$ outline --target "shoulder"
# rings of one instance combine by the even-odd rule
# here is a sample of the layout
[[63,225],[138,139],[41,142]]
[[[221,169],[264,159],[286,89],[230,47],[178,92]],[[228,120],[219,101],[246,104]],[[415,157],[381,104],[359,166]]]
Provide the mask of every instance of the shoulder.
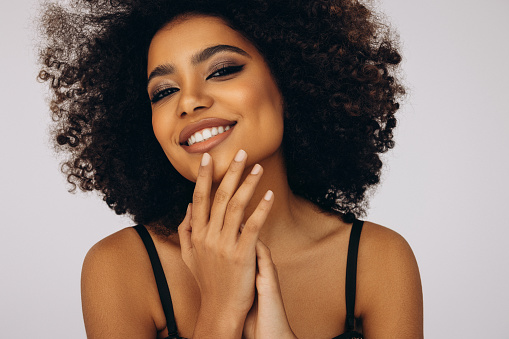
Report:
[[86,256],[84,262],[84,268],[86,268],[90,265],[109,264],[117,263],[122,265],[127,257],[133,257],[135,253],[134,252],[142,251],[141,242],[134,228],[126,228],[112,234],[101,240],[91,247]]
[[86,282],[90,278],[94,278],[98,275],[101,275],[103,281],[119,280],[124,281],[126,277],[133,278],[135,283],[137,282],[141,283],[139,276],[140,270],[147,271],[142,273],[150,272],[150,266],[146,265],[148,258],[145,248],[140,238],[133,228],[125,228],[101,240],[92,247],[88,252],[84,260],[82,272],[82,282]]
[[157,321],[158,315],[158,295],[148,256],[141,240],[133,228],[126,228],[107,237],[100,241],[91,248],[84,259],[81,284],[83,312],[88,338],[115,338],[125,337],[154,338],[157,332],[157,326],[153,325],[165,320]]
[[371,222],[365,221],[361,235],[360,249],[360,255],[375,256],[370,259],[386,260],[391,258],[391,262],[400,259],[411,259],[415,260],[413,253],[409,244],[400,234],[388,228]]
[[386,338],[382,333],[387,333],[387,338],[395,338],[393,333],[400,333],[402,337],[409,337],[418,338],[422,337],[422,290],[419,271],[415,257],[411,248],[406,240],[396,232],[385,227],[369,222],[365,222],[361,235],[358,263],[358,294],[356,312],[363,320],[366,336],[373,336],[372,332],[375,328],[377,337]]

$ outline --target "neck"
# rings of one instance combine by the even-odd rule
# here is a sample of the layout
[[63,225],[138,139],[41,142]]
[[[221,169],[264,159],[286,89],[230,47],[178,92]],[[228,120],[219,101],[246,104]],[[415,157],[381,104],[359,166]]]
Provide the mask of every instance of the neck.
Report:
[[[308,213],[313,210],[317,212],[317,208],[310,202],[293,194],[288,183],[286,171],[283,160],[282,151],[278,151],[272,156],[259,163],[263,168],[263,174],[257,186],[252,198],[245,210],[244,224],[246,222],[268,190],[274,191],[274,202],[271,210],[261,230],[259,238],[263,242],[270,247],[276,245],[283,239],[288,239],[288,234],[295,232],[303,227],[309,226],[309,217],[314,214]],[[253,166],[250,166],[245,169],[241,182],[250,172]],[[214,196],[217,186],[213,186],[212,196]]]

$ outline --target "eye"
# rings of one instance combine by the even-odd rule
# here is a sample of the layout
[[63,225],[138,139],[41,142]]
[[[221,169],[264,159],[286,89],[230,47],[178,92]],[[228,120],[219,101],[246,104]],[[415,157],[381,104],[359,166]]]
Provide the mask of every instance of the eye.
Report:
[[160,90],[158,90],[154,93],[152,97],[151,102],[153,104],[170,95],[178,91],[178,88],[164,88]]
[[220,68],[216,70],[207,77],[206,80],[208,80],[212,78],[223,77],[237,73],[241,71],[244,67],[244,65],[221,65]]

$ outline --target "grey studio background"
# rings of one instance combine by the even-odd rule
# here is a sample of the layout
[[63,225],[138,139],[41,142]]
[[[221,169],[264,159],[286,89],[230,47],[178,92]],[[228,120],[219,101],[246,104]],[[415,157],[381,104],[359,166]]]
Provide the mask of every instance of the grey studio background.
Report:
[[[509,88],[508,1],[504,0],[475,1],[471,0],[379,0],[378,4],[401,34],[404,59],[403,66],[410,95],[400,112],[395,149],[388,154],[383,183],[372,200],[368,219],[390,227],[402,234],[414,249],[420,268],[423,283],[426,338],[509,338],[509,224],[507,214],[509,207],[509,110],[508,106]],[[132,223],[129,219],[116,216],[95,194],[68,194],[64,177],[59,172],[59,163],[49,146],[47,129],[49,117],[44,94],[47,90],[35,81],[37,70],[35,62],[33,20],[37,13],[36,0],[7,1],[0,3],[1,61],[0,100],[0,163],[1,226],[0,243],[0,338],[85,338],[80,301],[80,273],[82,261],[88,249],[98,240]]]

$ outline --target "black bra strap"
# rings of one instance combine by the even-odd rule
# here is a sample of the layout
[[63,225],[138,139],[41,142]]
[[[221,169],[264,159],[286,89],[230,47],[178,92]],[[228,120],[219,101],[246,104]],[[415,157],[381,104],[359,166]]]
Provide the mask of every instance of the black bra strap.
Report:
[[355,324],[355,315],[354,313],[355,309],[356,287],[357,265],[358,250],[360,237],[363,224],[363,221],[355,220],[352,226],[349,242],[347,261],[345,290],[346,294],[346,299],[347,317],[346,321],[347,331],[354,330]]
[[151,237],[144,225],[138,225],[133,227],[138,233],[144,244],[150,259],[154,274],[160,298],[163,310],[166,318],[168,333],[169,336],[178,336],[178,332],[175,320],[172,302],[170,293],[166,278],[155,246]]

